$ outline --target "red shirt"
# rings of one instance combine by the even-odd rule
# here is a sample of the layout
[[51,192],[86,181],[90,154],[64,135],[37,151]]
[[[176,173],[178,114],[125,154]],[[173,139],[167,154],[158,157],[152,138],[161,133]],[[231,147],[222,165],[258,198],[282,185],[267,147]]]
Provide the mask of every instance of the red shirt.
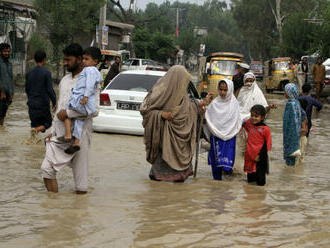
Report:
[[244,123],[243,126],[247,132],[248,136],[247,141],[247,146],[245,152],[245,160],[244,171],[248,173],[251,173],[256,172],[256,166],[257,162],[255,162],[255,159],[259,154],[265,142],[266,142],[267,146],[267,150],[270,151],[272,147],[271,134],[269,127],[265,125],[253,125],[249,118],[249,120]]

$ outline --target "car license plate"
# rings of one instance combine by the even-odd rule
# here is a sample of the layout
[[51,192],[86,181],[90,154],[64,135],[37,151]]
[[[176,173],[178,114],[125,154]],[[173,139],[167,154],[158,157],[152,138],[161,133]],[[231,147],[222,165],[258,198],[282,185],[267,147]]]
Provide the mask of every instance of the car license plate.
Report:
[[117,102],[117,109],[124,110],[128,110],[139,111],[140,109],[141,104],[140,103],[124,102]]

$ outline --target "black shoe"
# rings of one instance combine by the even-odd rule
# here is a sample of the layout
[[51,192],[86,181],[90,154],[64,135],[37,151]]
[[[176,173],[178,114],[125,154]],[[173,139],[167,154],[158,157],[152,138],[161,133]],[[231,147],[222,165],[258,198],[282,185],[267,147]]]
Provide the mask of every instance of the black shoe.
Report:
[[73,154],[78,151],[80,150],[80,146],[74,145],[71,146],[65,150],[65,153],[69,154]]

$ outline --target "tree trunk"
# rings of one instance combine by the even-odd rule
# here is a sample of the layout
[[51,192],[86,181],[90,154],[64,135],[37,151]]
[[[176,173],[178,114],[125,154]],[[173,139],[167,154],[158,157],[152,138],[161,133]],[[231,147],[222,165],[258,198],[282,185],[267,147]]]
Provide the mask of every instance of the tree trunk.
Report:
[[283,41],[282,32],[283,20],[284,16],[281,16],[281,0],[275,0],[275,11],[273,7],[273,6],[269,0],[269,3],[273,14],[275,19],[277,29],[279,33],[279,42],[281,45]]
[[277,27],[279,34],[279,41],[281,45],[283,42],[282,29],[282,25],[283,17],[282,17],[280,12],[281,6],[281,0],[276,0],[276,21]]

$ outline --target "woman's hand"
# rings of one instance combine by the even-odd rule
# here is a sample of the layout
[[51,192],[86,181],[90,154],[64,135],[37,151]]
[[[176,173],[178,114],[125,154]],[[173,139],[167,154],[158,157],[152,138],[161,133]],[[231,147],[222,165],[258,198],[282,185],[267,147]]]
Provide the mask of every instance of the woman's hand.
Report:
[[170,112],[162,112],[161,115],[162,118],[169,121],[173,119],[174,117],[172,113]]
[[267,113],[272,109],[277,109],[277,105],[274,104],[270,104],[270,105],[266,107],[266,111]]
[[255,158],[255,162],[259,162],[260,160],[260,156],[259,155]]
[[205,99],[206,103],[206,105],[209,105],[214,98],[214,94],[210,92],[210,94],[209,92]]
[[199,111],[202,115],[203,114],[206,112],[206,108],[207,102],[203,101],[200,101],[199,104]]

